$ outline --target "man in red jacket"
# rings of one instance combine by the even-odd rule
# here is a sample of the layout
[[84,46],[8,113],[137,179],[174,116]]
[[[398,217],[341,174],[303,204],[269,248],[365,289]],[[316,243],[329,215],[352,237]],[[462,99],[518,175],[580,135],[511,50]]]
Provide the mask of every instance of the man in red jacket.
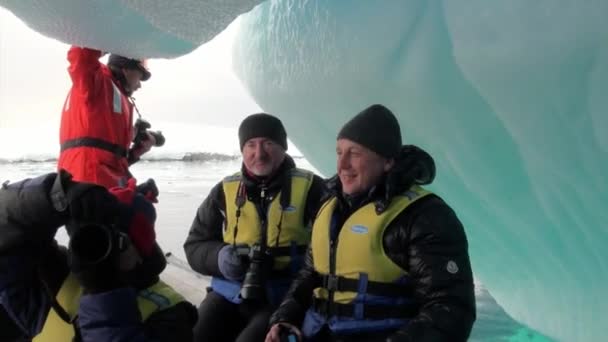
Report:
[[108,188],[125,184],[130,175],[128,167],[135,162],[155,144],[154,136],[148,133],[146,138],[135,148],[129,149],[134,136],[133,125],[133,103],[129,97],[141,87],[141,82],[149,79],[151,75],[143,60],[131,59],[113,54],[109,56],[107,67],[98,60],[103,54],[97,50],[72,46],[68,53],[69,66],[68,71],[72,80],[72,87],[67,97],[63,108],[60,132],[61,151],[57,169],[64,169],[72,174],[74,180],[98,184]]

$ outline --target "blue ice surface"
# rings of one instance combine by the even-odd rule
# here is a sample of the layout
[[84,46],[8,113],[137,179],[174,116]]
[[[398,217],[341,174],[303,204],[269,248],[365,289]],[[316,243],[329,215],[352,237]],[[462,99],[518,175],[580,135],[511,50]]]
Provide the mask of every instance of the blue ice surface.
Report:
[[[553,338],[565,341],[603,341],[608,320],[605,290],[608,286],[608,211],[608,112],[608,20],[608,3],[604,0],[573,1],[559,0],[526,1],[448,0],[371,1],[367,0],[175,0],[114,0],[102,1],[60,0],[0,0],[0,5],[13,12],[35,30],[63,42],[98,48],[134,57],[175,57],[189,52],[214,37],[237,16],[260,4],[244,17],[234,50],[234,69],[260,107],[284,120],[291,138],[311,162],[327,175],[333,174],[335,134],[344,122],[371,103],[384,103],[399,116],[405,141],[426,148],[438,162],[438,178],[431,188],[451,204],[466,225],[475,275],[512,318]],[[502,311],[488,317],[479,317],[472,336],[477,340],[496,340],[537,341],[545,338],[521,325],[497,320]]]
[[[431,152],[438,165],[437,179],[431,187],[453,206],[466,227],[475,275],[511,317],[553,338],[566,341],[604,341],[608,324],[608,248],[608,45],[608,1],[455,1],[277,0],[263,3],[244,17],[233,51],[235,71],[257,102],[266,111],[281,116],[292,140],[313,164],[328,175],[335,172],[335,136],[342,124],[371,103],[383,103],[398,115],[405,142],[415,144]],[[526,330],[515,333],[515,341],[526,337]]]
[[239,15],[250,10],[263,0],[178,0],[174,1],[156,0],[106,0],[102,1],[58,0],[0,0],[0,6],[9,10],[34,30],[46,36],[65,43],[94,48],[135,58],[150,58],[155,57],[172,58],[187,54],[213,38],[224,29]]

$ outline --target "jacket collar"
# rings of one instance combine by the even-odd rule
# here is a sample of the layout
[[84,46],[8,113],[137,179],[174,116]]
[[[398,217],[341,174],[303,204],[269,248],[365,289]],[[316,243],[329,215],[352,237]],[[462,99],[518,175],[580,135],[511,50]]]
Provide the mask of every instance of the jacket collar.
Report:
[[250,173],[246,168],[244,164],[242,164],[241,171],[243,184],[249,193],[255,192],[259,192],[259,189],[264,188],[272,192],[281,188],[289,171],[295,168],[296,166],[293,158],[286,154],[284,161],[272,175],[268,177],[258,177]]
[[435,164],[433,159],[427,152],[416,146],[412,145],[404,145],[396,158],[394,167],[382,178],[380,182],[364,193],[352,196],[346,195],[342,193],[342,186],[337,174],[328,180],[328,184],[329,192],[337,198],[341,207],[349,212],[352,212],[369,203],[374,202],[377,214],[384,212],[390,203],[393,197],[402,193],[408,190],[414,185],[422,185],[429,184],[435,179]]
[[120,74],[114,73],[109,67],[102,64],[101,69],[102,67],[102,72],[106,75],[110,76],[114,84],[120,91],[124,96],[130,98],[130,95],[127,95],[127,93],[124,87],[124,85],[126,81],[124,77],[124,75]]

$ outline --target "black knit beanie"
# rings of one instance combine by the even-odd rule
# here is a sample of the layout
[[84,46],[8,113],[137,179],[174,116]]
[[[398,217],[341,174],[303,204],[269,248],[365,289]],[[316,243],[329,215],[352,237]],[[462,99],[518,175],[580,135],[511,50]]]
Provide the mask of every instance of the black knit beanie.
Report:
[[387,108],[382,105],[376,104],[365,109],[344,125],[338,134],[337,139],[345,138],[360,144],[386,158],[393,158],[398,155],[402,145],[401,131],[399,123],[393,113]]
[[267,138],[272,140],[287,150],[287,137],[286,132],[282,123],[279,119],[271,115],[264,113],[259,113],[257,114],[253,114],[244,119],[240,125],[238,132],[241,152],[243,150],[243,146],[249,139],[261,137]]

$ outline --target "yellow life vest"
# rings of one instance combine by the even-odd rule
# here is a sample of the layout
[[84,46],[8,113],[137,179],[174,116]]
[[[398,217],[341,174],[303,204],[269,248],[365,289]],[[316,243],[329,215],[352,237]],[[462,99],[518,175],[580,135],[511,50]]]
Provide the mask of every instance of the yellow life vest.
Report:
[[[172,288],[163,282],[160,281],[150,287],[142,290],[138,292],[137,300],[140,313],[143,321],[146,321],[153,313],[164,310],[186,300]],[[52,308],[48,315],[42,330],[33,340],[35,342],[55,342],[72,341],[75,334],[73,325],[64,321]],[[73,319],[77,313],[81,296],[83,291],[75,277],[70,273],[62,285],[56,297],[57,302],[69,315]]]
[[[370,203],[360,208],[347,219],[343,225],[338,236],[335,254],[335,276],[358,281],[362,274],[366,274],[368,282],[392,284],[406,276],[407,272],[393,262],[386,254],[383,247],[383,240],[384,232],[391,222],[413,202],[432,193],[416,186],[403,194],[393,198],[387,209],[379,215],[376,213],[374,203]],[[322,276],[330,275],[330,233],[332,218],[338,200],[334,197],[325,203],[321,209],[314,223],[312,237],[312,252],[315,270]],[[350,304],[358,294],[353,291],[334,291],[333,303]],[[327,300],[329,296],[329,290],[322,286],[314,289],[314,297]]]
[[[305,247],[309,243],[311,233],[304,220],[304,214],[308,192],[312,184],[314,174],[309,171],[295,168],[289,171],[291,182],[291,193],[289,204],[286,208],[281,208],[281,193],[276,194],[273,198],[268,198],[271,202],[268,208],[267,221],[263,222],[254,203],[245,199],[240,209],[238,219],[237,214],[238,207],[236,201],[242,178],[240,173],[227,177],[222,181],[226,204],[226,215],[223,238],[226,243],[251,246],[260,242],[262,235],[262,223],[267,227],[267,236],[266,243],[270,250],[281,248],[288,248],[294,244]],[[274,258],[274,270],[284,270],[289,264],[292,257],[284,254]]]

